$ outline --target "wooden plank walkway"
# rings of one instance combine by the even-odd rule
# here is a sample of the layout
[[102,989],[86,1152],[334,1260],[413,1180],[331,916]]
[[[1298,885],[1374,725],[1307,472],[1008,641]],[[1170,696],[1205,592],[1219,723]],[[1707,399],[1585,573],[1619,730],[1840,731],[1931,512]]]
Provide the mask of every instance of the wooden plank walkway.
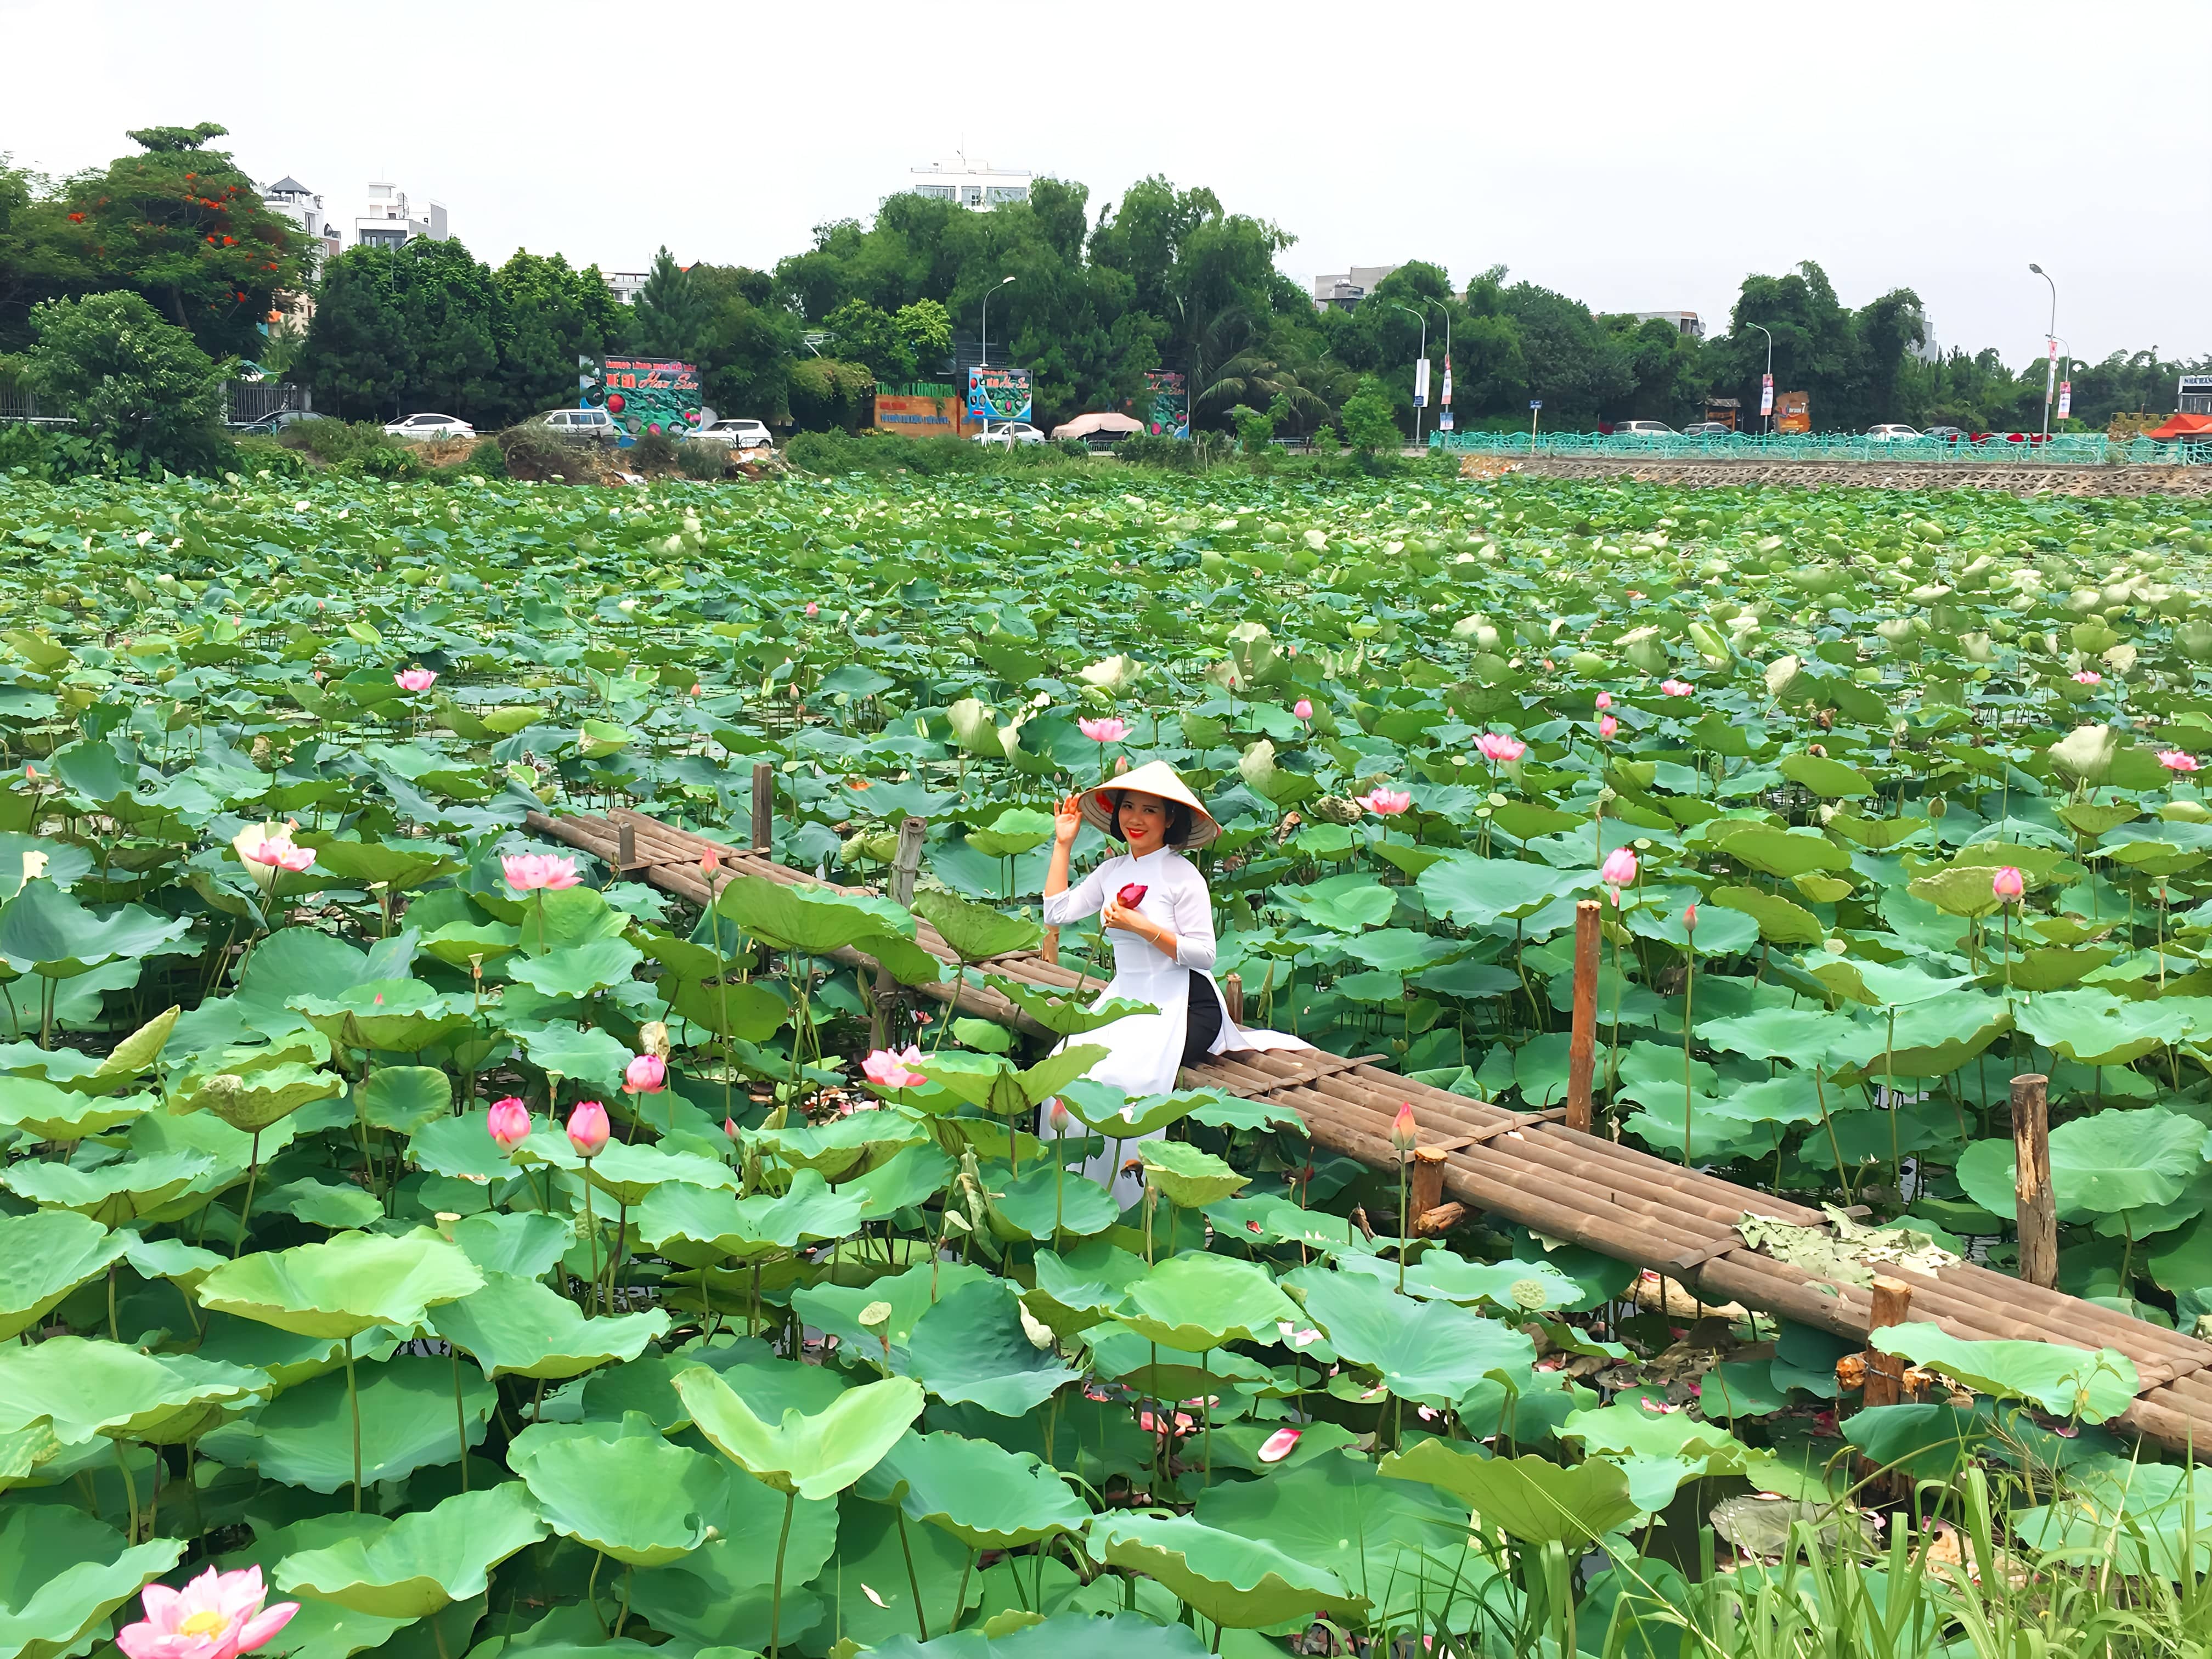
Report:
[[[1187,1080],[1287,1105],[1302,1115],[1316,1145],[1384,1169],[1395,1165],[1389,1127],[1400,1102],[1411,1102],[1427,1145],[1445,1150],[1443,1190],[1449,1197],[1542,1233],[1674,1278],[1714,1302],[1735,1301],[1859,1340],[1867,1337],[1872,1294],[1863,1286],[1816,1278],[1743,1243],[1734,1225],[1748,1212],[1808,1226],[1824,1223],[1820,1212],[1680,1166],[1604,1138],[1568,1128],[1553,1114],[1519,1114],[1401,1078],[1375,1061],[1308,1051],[1226,1054],[1185,1073]],[[1911,1286],[1911,1314],[1966,1340],[2013,1339],[2116,1348],[2135,1362],[2143,1387],[2119,1425],[2175,1450],[2212,1443],[2212,1344],[1969,1263],[1921,1273],[1891,1263],[1883,1271]],[[775,863],[766,853],[671,828],[641,813],[619,809],[608,817],[532,814],[529,827],[698,905],[735,873],[799,885],[836,885]],[[1025,951],[987,963],[992,971],[1059,994],[1097,990],[1102,982]],[[999,992],[957,981],[914,988],[963,1012],[1043,1034]],[[924,921],[917,942],[949,963],[957,957]],[[872,960],[849,950],[839,960],[872,969]],[[710,875],[702,864],[710,851],[720,866]]]

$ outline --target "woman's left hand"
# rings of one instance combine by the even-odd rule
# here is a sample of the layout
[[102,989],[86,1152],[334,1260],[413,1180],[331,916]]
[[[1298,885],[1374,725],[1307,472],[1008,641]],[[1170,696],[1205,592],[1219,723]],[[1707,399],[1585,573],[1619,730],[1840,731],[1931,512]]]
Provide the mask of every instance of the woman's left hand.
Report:
[[1142,937],[1149,937],[1144,918],[1138,909],[1123,904],[1117,897],[1109,897],[1101,910],[1102,925],[1106,928],[1134,933]]

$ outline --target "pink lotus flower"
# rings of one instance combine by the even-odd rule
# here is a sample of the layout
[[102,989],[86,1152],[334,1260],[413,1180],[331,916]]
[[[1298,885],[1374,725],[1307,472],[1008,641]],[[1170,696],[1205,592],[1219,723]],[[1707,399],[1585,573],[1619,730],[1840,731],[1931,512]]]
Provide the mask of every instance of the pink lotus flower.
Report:
[[710,848],[700,859],[700,867],[702,872],[710,877],[719,870],[720,860],[718,852]]
[[417,667],[395,673],[394,680],[402,689],[410,692],[422,692],[430,688],[439,677],[436,672]]
[[1117,902],[1126,908],[1133,908],[1141,903],[1148,892],[1148,884],[1131,883],[1123,885],[1116,894]]
[[2170,771],[2177,773],[2192,773],[2199,769],[2201,764],[2195,757],[2180,750],[2170,750],[2159,752],[2157,758],[2160,764]]
[[1595,706],[1598,710],[1601,711],[1610,708],[1613,701],[1608,692],[1600,691],[1595,697]]
[[1079,719],[1079,729],[1085,738],[1102,744],[1123,741],[1127,737],[1130,729],[1127,722],[1117,716],[1098,719]]
[[921,1064],[924,1057],[917,1046],[910,1045],[902,1051],[883,1049],[870,1052],[862,1061],[862,1072],[869,1081],[884,1089],[901,1090],[919,1086],[929,1081],[925,1075],[911,1068]]
[[1664,695],[1672,697],[1686,697],[1693,695],[1695,688],[1688,683],[1670,678],[1662,681],[1660,689]]
[[2075,683],[2087,686],[2095,686],[2101,684],[2101,675],[2091,671],[2084,670],[2075,672],[2070,678]]
[[635,1094],[658,1092],[665,1088],[666,1064],[659,1056],[650,1054],[641,1054],[633,1057],[625,1068],[625,1092]]
[[283,1602],[263,1611],[266,1591],[258,1565],[228,1572],[210,1567],[179,1589],[149,1583],[142,1592],[143,1619],[118,1630],[115,1642],[130,1659],[233,1659],[265,1645],[281,1632],[300,1609],[297,1602]]
[[1597,726],[1597,732],[1601,740],[1611,741],[1617,734],[1619,725],[1618,718],[1609,714],[1601,714]]
[[495,1102],[488,1113],[487,1128],[490,1136],[504,1152],[510,1152],[527,1138],[531,1132],[531,1119],[524,1102],[520,1097],[509,1097]]
[[1389,1138],[1393,1148],[1401,1159],[1409,1157],[1418,1145],[1419,1127],[1410,1101],[1402,1103],[1393,1121]]
[[1380,816],[1393,816],[1403,813],[1411,808],[1410,792],[1395,792],[1379,785],[1366,795],[1358,798],[1357,804]]
[[726,1116],[723,1127],[726,1135],[733,1142],[738,1139],[740,1132],[732,1117]]
[[1683,917],[1683,921],[1686,933],[1693,933],[1697,924],[1698,907],[1693,902],[1686,908]]
[[558,890],[577,886],[580,879],[576,872],[575,860],[550,854],[504,854],[501,860],[505,878],[511,888],[520,894],[544,890]]
[[1525,752],[1527,745],[1524,742],[1505,735],[1484,732],[1477,740],[1477,749],[1492,765],[1510,764],[1518,761]]
[[580,1155],[587,1159],[596,1157],[607,1143],[611,1134],[611,1124],[605,1105],[594,1100],[580,1103],[573,1109],[565,1130],[572,1146]]
[[279,834],[266,837],[248,849],[246,856],[252,861],[264,866],[294,872],[303,872],[314,863],[313,849],[298,846],[286,835]]
[[1046,1127],[1056,1137],[1065,1136],[1073,1126],[1074,1120],[1061,1100],[1057,1096],[1048,1101],[1045,1112]]
[[805,607],[805,615],[811,617],[818,614],[819,607],[817,602],[809,601]]
[[1319,1330],[1313,1328],[1298,1328],[1288,1321],[1278,1321],[1278,1330],[1281,1338],[1287,1345],[1296,1348],[1302,1348],[1310,1345],[1320,1339]]
[[1290,1455],[1303,1434],[1302,1428],[1286,1427],[1276,1431],[1263,1443],[1258,1453],[1259,1461],[1264,1463],[1279,1462]]
[[2000,866],[1994,871],[1991,884],[1993,895],[2002,903],[2009,904],[2020,902],[2024,896],[2025,884],[2022,872],[2014,866]]
[[1621,846],[1607,855],[1600,867],[1599,877],[1601,882],[1613,889],[1615,905],[1620,904],[1619,890],[1635,883],[1638,873],[1638,860],[1632,849]]
[[1294,705],[1291,711],[1295,718],[1302,722],[1310,721],[1313,716],[1313,708],[1310,700],[1301,698]]

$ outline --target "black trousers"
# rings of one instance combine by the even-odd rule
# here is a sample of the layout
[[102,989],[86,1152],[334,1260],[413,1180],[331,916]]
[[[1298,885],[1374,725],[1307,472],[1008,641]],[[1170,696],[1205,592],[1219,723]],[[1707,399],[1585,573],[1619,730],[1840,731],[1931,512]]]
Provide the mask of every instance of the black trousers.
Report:
[[1182,1062],[1186,1067],[1198,1065],[1208,1057],[1213,1043],[1222,1030],[1225,1013],[1210,981],[1203,975],[1192,970],[1188,1003],[1187,1028]]

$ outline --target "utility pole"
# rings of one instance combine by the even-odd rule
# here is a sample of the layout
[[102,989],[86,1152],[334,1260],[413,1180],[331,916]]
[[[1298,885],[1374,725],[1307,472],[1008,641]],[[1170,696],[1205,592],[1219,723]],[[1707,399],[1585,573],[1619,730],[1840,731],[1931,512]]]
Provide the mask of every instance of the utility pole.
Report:
[[2028,268],[2033,273],[2042,276],[2051,287],[2050,323],[2046,333],[2048,346],[2046,369],[2046,386],[2042,431],[2043,438],[2047,441],[2049,435],[2051,409],[2054,392],[2058,338],[2056,334],[2056,312],[2057,298],[2055,280],[2037,263],[2031,262]]
[[1413,446],[1418,452],[1420,447],[1424,388],[1422,385],[1422,366],[1425,364],[1425,336],[1426,317],[1425,311],[1416,311],[1412,307],[1394,303],[1394,307],[1416,317],[1420,327],[1420,347],[1415,371],[1414,392],[1415,428]]

